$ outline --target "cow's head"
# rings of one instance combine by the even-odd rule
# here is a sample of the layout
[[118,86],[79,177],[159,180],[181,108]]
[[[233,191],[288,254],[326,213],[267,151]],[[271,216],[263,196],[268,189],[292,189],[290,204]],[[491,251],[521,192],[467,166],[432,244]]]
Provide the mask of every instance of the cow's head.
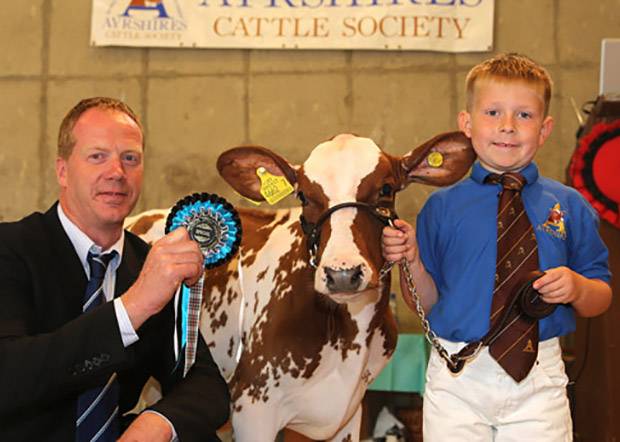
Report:
[[[382,151],[372,140],[348,134],[339,135],[315,147],[302,166],[294,166],[272,151],[259,146],[243,146],[226,151],[219,157],[217,167],[224,179],[241,195],[256,201],[263,201],[257,170],[262,167],[272,175],[285,177],[295,188],[297,196],[303,206],[302,223],[305,227],[311,257],[315,258],[316,270],[314,280],[315,290],[329,296],[338,303],[356,299],[358,294],[378,287],[380,270],[383,264],[380,247],[380,238],[384,222],[372,211],[378,207],[393,211],[396,193],[413,182],[442,186],[454,183],[466,173],[475,158],[470,142],[461,132],[454,132],[437,136],[401,157],[392,156]],[[361,203],[353,206],[345,203]],[[316,247],[311,246],[316,238]]]

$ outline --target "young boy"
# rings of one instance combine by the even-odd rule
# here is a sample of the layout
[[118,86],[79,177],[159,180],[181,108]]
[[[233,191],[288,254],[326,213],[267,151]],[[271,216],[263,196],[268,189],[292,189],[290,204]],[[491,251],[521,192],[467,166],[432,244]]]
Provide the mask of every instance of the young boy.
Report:
[[[598,218],[586,201],[573,189],[541,176],[532,160],[551,132],[554,120],[548,114],[552,83],[548,72],[526,57],[515,54],[501,54],[474,67],[466,77],[467,108],[458,115],[459,128],[470,138],[478,158],[468,179],[432,194],[417,218],[417,235],[408,223],[398,219],[394,228],[385,228],[382,241],[384,258],[396,262],[406,259],[432,328],[449,354],[456,353],[468,343],[481,340],[489,330],[496,279],[498,216],[498,198],[503,186],[488,182],[487,175],[518,171],[526,182],[520,193],[524,208],[535,234],[539,269],[546,273],[532,284],[544,301],[557,306],[551,315],[537,321],[539,349],[529,344],[523,351],[537,352],[536,359],[524,378],[517,381],[499,364],[486,346],[466,364],[460,373],[454,375],[434,348],[430,356],[424,400],[424,441],[572,441],[572,425],[565,387],[567,383],[558,337],[575,330],[575,313],[587,317],[603,313],[611,303],[610,274],[607,263],[608,251],[597,233]],[[407,304],[413,305],[406,284],[401,284]]]

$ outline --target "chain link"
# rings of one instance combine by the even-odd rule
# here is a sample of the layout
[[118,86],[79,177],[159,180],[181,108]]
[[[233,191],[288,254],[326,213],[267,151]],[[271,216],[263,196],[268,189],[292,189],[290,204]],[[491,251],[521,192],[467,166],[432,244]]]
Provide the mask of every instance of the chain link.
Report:
[[[415,306],[416,312],[420,320],[424,333],[426,339],[446,362],[452,372],[457,373],[461,371],[466,361],[476,357],[483,346],[481,341],[471,355],[461,356],[456,354],[450,355],[446,349],[441,344],[437,336],[430,327],[430,324],[423,309],[421,300],[408,265],[406,259],[403,258],[399,265],[400,271],[404,274],[406,283]],[[380,271],[380,279],[389,274],[394,265],[394,262],[386,262]]]

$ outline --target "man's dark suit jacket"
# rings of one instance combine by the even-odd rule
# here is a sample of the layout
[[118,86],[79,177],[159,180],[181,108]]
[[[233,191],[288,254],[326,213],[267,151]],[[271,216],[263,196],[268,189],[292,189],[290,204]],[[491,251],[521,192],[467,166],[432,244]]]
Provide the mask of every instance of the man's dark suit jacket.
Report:
[[[175,365],[173,346],[174,310],[171,302],[158,314],[150,318],[137,332],[139,340],[127,348],[123,346],[112,301],[82,315],[81,308],[87,281],[83,267],[58,218],[56,204],[44,214],[35,213],[15,223],[0,223],[0,441],[70,441],[75,439],[76,400],[80,392],[106,381],[113,372],[118,372],[120,388],[119,416],[134,407],[145,382],[151,374],[161,382],[164,396],[152,409],[166,416],[173,424],[181,441],[218,440],[213,432],[227,420],[229,409],[229,395],[227,387],[205,344],[201,338],[196,363],[185,379],[181,380],[182,364]],[[136,279],[148,251],[148,244],[126,231],[123,256],[116,278],[116,297],[125,292]]]

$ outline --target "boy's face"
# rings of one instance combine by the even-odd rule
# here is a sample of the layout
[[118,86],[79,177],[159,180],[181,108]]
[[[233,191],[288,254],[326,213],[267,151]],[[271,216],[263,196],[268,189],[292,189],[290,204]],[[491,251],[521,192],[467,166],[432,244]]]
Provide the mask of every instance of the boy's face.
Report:
[[501,80],[490,78],[481,78],[475,82],[470,112],[462,111],[458,117],[459,127],[471,140],[480,162],[488,170],[499,173],[519,170],[528,165],[551,132],[553,125],[553,120],[550,116],[544,117],[544,100],[542,87],[519,80]]

